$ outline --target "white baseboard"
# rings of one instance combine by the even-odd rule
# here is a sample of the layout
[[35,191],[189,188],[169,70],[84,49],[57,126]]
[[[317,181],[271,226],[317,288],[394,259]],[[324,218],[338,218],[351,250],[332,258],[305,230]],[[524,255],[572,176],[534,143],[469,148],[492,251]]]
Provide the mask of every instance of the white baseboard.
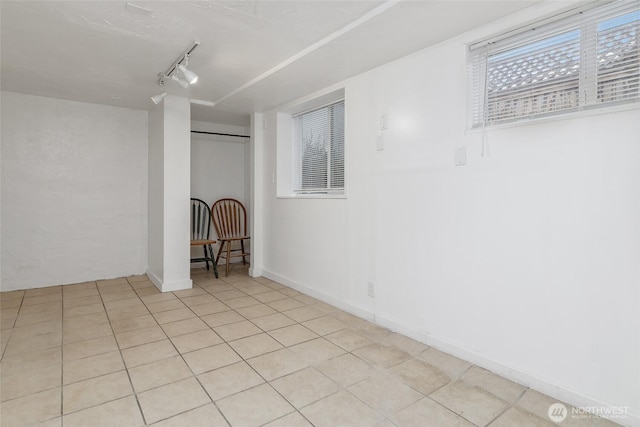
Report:
[[288,278],[266,270],[262,270],[262,276],[292,288],[317,299],[343,310],[369,321],[374,321],[373,314],[368,310],[346,303],[342,300],[336,299],[330,296],[298,283]]
[[256,268],[249,268],[249,275],[254,278],[263,276],[263,270]]
[[156,275],[149,271],[147,271],[146,274],[149,278],[152,283],[162,292],[167,292],[183,290],[192,288],[193,284],[191,279],[188,279],[171,282],[164,282],[157,277]]
[[[606,408],[616,406],[606,402],[602,402],[569,389],[550,380],[494,360],[468,349],[454,344],[446,340],[405,325],[397,321],[372,312],[367,309],[350,304],[342,300],[337,299],[278,274],[265,270],[261,270],[262,276],[290,287],[312,297],[332,305],[340,309],[398,333],[452,355],[493,372],[503,377],[579,408],[596,407],[602,407]],[[611,420],[625,427],[640,427],[640,415],[628,413],[625,418],[618,418]]]
[[[480,354],[453,344],[444,339],[423,333],[423,338],[418,341],[486,369],[512,381],[532,389],[578,408],[609,408],[618,406],[611,403],[604,402],[569,389],[562,385],[556,383],[550,379],[541,377],[533,373],[487,358]],[[627,413],[624,418],[618,418],[610,420],[625,427],[640,427],[640,417],[636,414]]]
[[193,287],[193,283],[191,279],[182,280],[171,282],[164,282],[161,290],[164,292],[176,291],[190,289]]
[[147,270],[146,274],[147,276],[154,285],[161,291],[162,291],[162,282],[155,274],[148,270]]

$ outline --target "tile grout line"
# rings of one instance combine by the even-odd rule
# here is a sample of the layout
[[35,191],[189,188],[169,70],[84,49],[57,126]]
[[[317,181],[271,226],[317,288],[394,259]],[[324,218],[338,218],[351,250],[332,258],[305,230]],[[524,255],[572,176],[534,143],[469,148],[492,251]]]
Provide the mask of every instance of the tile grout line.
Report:
[[[265,425],[279,419],[286,417],[295,412],[298,412],[304,419],[308,421],[304,415],[300,413],[299,409],[297,408],[271,384],[272,383],[259,373],[250,363],[231,346],[227,340],[222,339],[228,344],[247,366],[263,380],[263,383],[238,392],[234,393],[223,398],[218,400],[225,399],[239,394],[244,392],[258,387],[264,385],[269,385],[270,388],[289,404],[294,410],[274,420],[271,420],[262,425]],[[271,337],[271,336],[268,332],[253,323],[250,319],[243,316],[245,319],[257,327],[264,333]],[[256,358],[265,354],[269,354],[281,349],[278,349],[255,356]],[[228,423],[232,425],[220,409],[216,403],[216,406],[223,415]],[[241,316],[243,314],[238,313],[236,309],[231,309]],[[274,339],[278,342],[280,342],[276,339],[272,337]],[[288,347],[283,347],[283,349]],[[294,372],[299,372],[298,370]],[[279,344],[283,345],[282,343]]]
[[24,297],[26,293],[24,290],[20,298],[20,303],[18,307],[18,310],[14,319],[13,320],[12,325],[10,329],[9,336],[3,350],[1,355],[0,360],[4,360],[4,357],[10,341],[13,334],[13,331],[16,326],[17,320],[23,305],[24,301]]
[[[204,391],[209,398],[216,409],[222,416],[229,426],[232,426],[232,424],[225,413],[221,409],[216,402],[211,396],[206,388],[202,383],[199,377],[193,373],[200,386]],[[212,332],[219,336],[223,341],[225,343],[232,349],[249,368],[253,370],[253,367],[246,362],[246,361],[232,346],[228,345],[228,342],[222,337],[206,322],[205,322],[194,312],[198,317],[202,321],[212,330]],[[230,307],[222,301],[218,299],[211,293],[206,289],[202,289],[208,294],[212,296],[217,300],[232,310],[235,311]],[[192,368],[185,362],[193,372]],[[197,285],[197,281],[193,282]],[[213,371],[206,371],[211,373]],[[178,353],[182,356],[182,353]],[[226,366],[231,366],[230,364]],[[219,369],[223,367],[217,368]],[[260,374],[256,372],[256,374]],[[201,375],[205,373],[201,373]]]
[[[246,359],[239,354],[238,351],[229,344],[229,341],[226,340],[215,331],[209,324],[205,322],[210,329],[219,336],[223,341],[240,359],[244,363],[264,381],[263,385],[264,384],[269,384],[267,380],[258,372],[257,372],[253,366],[248,363]],[[211,396],[207,390],[202,383],[199,377],[194,372],[194,376],[213,404],[218,411],[229,425],[232,426],[232,424],[213,398]],[[211,293],[206,289],[203,290],[211,295],[226,306],[232,311],[239,315],[247,321],[253,324],[250,320],[225,303],[224,301],[217,299],[213,293]],[[232,366],[233,364],[227,365],[222,367],[201,373],[200,376],[206,373],[215,371],[215,370],[223,368],[227,366]],[[219,399],[220,400],[236,395],[247,390],[244,390],[243,390],[232,394],[223,398]],[[250,387],[248,390],[259,386],[263,384],[260,384],[253,387]],[[256,325],[254,326],[258,327],[263,333],[267,333]],[[191,370],[191,368],[187,363],[187,365]],[[197,286],[197,281],[194,281],[196,284]],[[235,286],[231,285],[232,286],[237,289]],[[178,353],[182,356],[180,352]],[[244,293],[247,295],[249,294]],[[197,317],[200,318],[200,316]],[[247,337],[242,337],[245,338]],[[238,338],[241,339],[243,338]],[[235,362],[238,363],[240,362]],[[276,391],[278,390],[273,390]]]
[[[244,392],[258,387],[261,385],[266,384],[290,405],[295,410],[284,415],[278,419],[286,417],[295,412],[299,413],[303,418],[311,423],[302,413],[301,410],[321,400],[336,394],[341,391],[345,391],[353,395],[346,387],[336,383],[325,375],[324,373],[316,369],[314,364],[312,364],[298,370],[273,379],[274,380],[268,380],[259,373],[255,369],[248,361],[238,354],[245,363],[258,375],[265,381],[263,384],[257,385],[245,390],[240,391],[224,397],[225,399],[229,397],[237,395]],[[308,404],[301,408],[297,408],[292,402],[279,392],[279,391],[272,383],[272,382],[295,374],[309,368],[313,369],[338,386],[338,390],[335,392],[308,403]],[[285,329],[290,326],[298,325],[318,336],[287,346],[269,333],[273,331],[266,331],[259,327],[263,332],[270,336],[282,345],[283,345],[283,349],[290,349],[290,347],[312,341],[320,338],[334,345],[334,344],[329,341],[322,335],[317,334],[298,321],[286,315],[286,311],[290,311],[308,307],[310,305],[303,302],[304,306],[281,311],[277,310],[275,311],[289,318],[296,323],[293,325],[285,326],[281,328],[277,328],[273,330]],[[281,349],[259,354],[254,357],[259,357],[263,355],[273,353],[280,350]],[[384,415],[378,412],[375,408],[371,408],[384,419],[388,419]],[[317,318],[328,317],[328,314],[324,313]],[[236,309],[232,309],[238,314],[241,315]],[[368,407],[371,407],[364,402],[361,402]],[[287,295],[288,299],[293,297]],[[262,303],[265,304],[269,306],[269,303]],[[360,400],[357,396],[353,397]],[[365,361],[368,365],[370,363]],[[229,343],[226,339],[225,342]],[[272,419],[268,423],[273,421]],[[365,381],[366,379],[361,380]]]
[[[229,425],[231,424],[224,413],[220,409],[216,403],[202,383],[199,377],[195,373],[192,368],[187,362],[184,358],[184,354],[188,354],[192,352],[183,353],[182,354],[171,339],[172,338],[167,336],[167,338],[182,360],[192,373],[194,379],[196,380],[203,391],[207,396],[209,398],[210,402],[200,406],[201,407],[208,405],[210,403],[214,405],[214,406]],[[208,324],[202,320],[200,316],[191,309],[191,306],[189,306],[185,305],[199,320],[203,321],[212,332],[218,336],[219,336],[213,328]],[[218,301],[222,303],[230,309],[226,311],[235,311],[234,309],[228,306],[222,301],[216,298],[215,296],[199,286],[195,280],[194,282],[198,288],[203,289],[203,291],[212,296]],[[235,352],[240,359],[244,361],[241,355],[239,355],[235,349],[229,345],[227,341],[224,338],[220,337],[223,341],[231,350]],[[174,414],[166,418],[167,419],[171,418],[198,408],[193,408],[178,414]],[[175,291],[171,293],[184,304],[179,296],[175,295]],[[213,370],[207,371],[200,374],[201,375],[208,372],[212,372]],[[216,369],[219,369],[230,365],[225,365]],[[168,323],[174,323],[173,321]],[[163,387],[159,386],[155,388]],[[183,335],[190,334],[188,333]],[[163,327],[159,325],[161,328]]]
[[[109,321],[109,326],[112,332],[113,337],[117,347],[123,366],[128,378],[130,386],[143,422],[147,426],[146,418],[143,410],[142,409],[141,405],[128,368],[125,362],[124,357],[122,353],[122,349],[119,342],[113,329],[112,321],[110,317],[103,298],[102,297],[102,293],[98,290],[99,294],[102,301],[105,313]],[[135,290],[134,292],[139,300],[144,304]],[[129,286],[133,289],[133,288],[129,282]]]
[[[320,401],[343,391],[344,390],[377,414],[378,420],[376,423],[387,421],[393,423],[391,415],[399,413],[412,405],[425,399],[428,399],[440,408],[444,408],[448,413],[466,420],[475,425],[463,415],[436,401],[430,396],[446,387],[457,382],[466,382],[463,378],[471,369],[477,367],[477,365],[471,364],[453,378],[445,374],[449,381],[445,384],[438,387],[425,394],[412,386],[402,378],[390,371],[393,368],[407,361],[407,360],[401,361],[387,366],[370,362],[360,356],[353,353],[369,345],[377,344],[381,346],[388,347],[407,353],[410,357],[408,360],[418,360],[428,364],[439,371],[438,365],[433,365],[427,360],[417,357],[417,353],[415,354],[401,347],[397,347],[393,344],[384,344],[385,335],[360,335],[367,339],[370,343],[362,347],[357,348],[350,351],[327,338],[327,336],[346,330],[351,331],[359,335],[357,327],[351,323],[345,322],[336,317],[340,310],[324,313],[318,317],[306,319],[301,322],[286,314],[295,310],[313,307],[314,303],[309,302],[296,299],[296,297],[304,294],[298,292],[292,296],[282,292],[288,298],[293,299],[303,304],[303,306],[282,310],[274,309],[276,313],[268,314],[263,316],[251,317],[242,314],[238,311],[252,306],[246,306],[235,308],[228,305],[225,301],[229,301],[235,299],[249,297],[256,299],[262,305],[267,306],[273,309],[269,304],[259,300],[254,296],[264,292],[279,291],[282,287],[275,289],[262,283],[252,279],[254,282],[272,289],[269,291],[265,291],[253,294],[249,294],[242,289],[246,284],[243,279],[235,280],[231,283],[221,279],[220,285],[229,286],[235,290],[245,295],[223,300],[216,297],[212,289],[215,284],[205,287],[198,284],[199,279],[195,279],[193,289],[197,288],[200,289],[205,293],[193,295],[187,294],[181,297],[173,293],[171,294],[185,306],[194,317],[172,321],[161,325],[156,318],[154,313],[149,313],[154,321],[154,324],[162,330],[164,337],[162,340],[167,339],[173,348],[181,358],[182,362],[188,367],[191,373],[191,378],[195,377],[200,387],[205,393],[209,399],[207,403],[172,415],[163,419],[164,420],[179,416],[190,411],[207,406],[210,401],[227,423],[231,424],[224,413],[223,413],[204,386],[200,379],[189,365],[184,358],[184,354],[179,351],[172,339],[164,329],[164,326],[191,319],[197,319],[204,323],[207,328],[202,330],[209,330],[221,338],[223,343],[227,345],[241,360],[233,363],[244,363],[257,375],[262,379],[263,383],[235,393],[222,397],[219,401],[263,385],[268,384],[271,389],[295,410],[273,420],[266,422],[269,423],[286,417],[296,412],[305,420],[311,422],[302,414],[301,410]],[[350,355],[360,361],[367,364],[368,367],[376,372],[387,375],[392,375],[404,385],[419,393],[422,397],[415,402],[389,414],[389,416],[364,401],[349,391],[349,388],[367,381],[372,376],[370,375],[350,385],[343,385],[335,382],[322,371],[316,367],[322,363],[333,360],[344,355]],[[237,341],[259,335],[264,334],[273,339],[290,352],[292,347],[303,344],[322,338],[324,342],[334,345],[346,353],[317,362],[311,363],[304,362],[306,366],[298,370],[291,372],[268,381],[248,362],[251,358],[246,359],[230,344]],[[188,305],[182,299],[200,296],[209,295],[229,309],[224,311],[232,312],[245,320],[240,320],[219,326],[224,326],[246,321],[258,328],[261,332],[228,340],[224,338],[216,332],[214,328],[201,318],[207,315],[200,316],[194,311],[194,307],[202,304]],[[306,369],[313,369],[338,386],[338,390],[334,392],[305,404],[305,406],[298,408],[289,401],[284,395],[279,392],[273,384],[276,381],[296,374]],[[102,293],[97,281],[92,282],[100,297],[102,309],[106,316],[111,334],[111,338],[115,341],[116,347],[120,355],[120,359],[128,376],[129,384],[136,400],[137,406],[143,422],[147,424],[145,415],[142,410],[140,402],[131,377],[130,370],[125,362],[123,352],[120,343],[116,338],[116,334],[107,307],[107,302],[119,301],[119,299],[104,301]],[[69,297],[66,297],[63,289],[61,287],[62,301],[61,299],[62,311],[62,315],[60,344],[60,348],[62,364],[60,372],[60,423],[64,426],[64,417],[69,414],[64,414],[64,393],[65,357],[64,344],[65,337],[64,330],[65,324],[75,317],[94,314],[85,314],[68,317],[65,313],[65,300]],[[483,422],[481,427],[491,424],[504,417],[505,413],[514,408],[520,408],[527,414],[539,418],[538,414],[535,414],[517,405],[531,388],[524,386],[517,397],[507,401],[495,395],[491,390],[496,390],[492,387],[486,388],[479,384],[486,384],[483,382],[476,384],[476,380],[468,384],[475,387],[508,404],[508,406],[487,422]],[[286,346],[272,336],[270,332],[286,328],[294,325],[298,325],[319,336]],[[303,323],[324,317],[335,319],[343,323],[346,327],[340,330],[321,335],[306,327]],[[293,325],[290,325],[277,328],[268,331],[264,328],[257,325],[254,320],[268,316],[279,314],[293,321]],[[26,292],[23,292],[18,309],[11,328],[9,337],[2,352],[1,359],[5,357],[13,338],[15,326],[17,323],[26,298]],[[133,290],[138,301],[149,311],[147,303],[143,301],[141,296],[133,286],[133,283],[126,279],[129,288]],[[124,398],[119,396],[119,398],[100,403],[89,407],[70,412],[70,414],[75,413],[109,403]],[[71,343],[72,344],[99,339],[92,335],[91,338]],[[263,355],[270,354],[280,350],[280,349],[265,352],[253,357],[259,357]],[[200,375],[233,365],[230,364],[201,373]],[[199,331],[191,331],[193,332],[182,333],[174,337],[191,334]],[[109,373],[90,378],[90,379],[103,377],[114,373]],[[150,343],[144,343],[128,348],[133,348]],[[182,379],[168,383],[171,384],[185,380]],[[33,298],[47,295],[34,295]],[[137,317],[138,316],[124,318],[123,320]],[[80,360],[92,356],[86,356],[77,360]],[[163,386],[159,386],[152,388],[155,389]],[[246,286],[253,286],[250,283]],[[119,308],[117,308],[110,311],[115,311]],[[158,420],[154,422],[160,422],[162,420]],[[115,291],[118,292],[127,292],[125,291]],[[121,308],[126,309],[126,306]],[[203,281],[208,279],[204,278]],[[501,378],[505,377],[497,376]]]
[[61,307],[62,311],[61,334],[61,365],[60,392],[60,423],[61,427],[64,427],[64,394],[65,390],[64,385],[65,362],[64,351],[64,327],[66,318],[65,313],[64,307],[65,299],[64,290],[62,290],[62,296]]
[[[228,341],[221,337],[226,344],[240,357],[241,361],[245,364],[257,375],[263,380],[263,383],[254,386],[247,389],[236,392],[224,397],[218,400],[222,400],[239,394],[258,387],[263,385],[267,385],[295,410],[286,414],[281,417],[277,418],[274,420],[269,420],[266,424],[285,417],[297,411],[305,420],[309,421],[299,410],[296,406],[295,406],[284,396],[270,383],[272,382],[268,380],[253,367],[243,356],[239,354],[237,350],[230,345],[230,342],[236,341],[240,339],[247,338],[247,337],[259,335],[259,334],[254,334],[256,335],[252,335],[245,337],[239,338],[235,340]],[[244,318],[244,319],[257,327],[262,331],[261,334],[266,334],[283,346],[283,350],[289,347],[286,347],[276,339],[273,337],[265,330],[254,323],[248,318],[240,313],[235,308],[228,307],[237,314]],[[213,399],[207,392],[205,387],[201,385],[216,407],[230,425],[232,425],[225,415]],[[273,353],[282,349],[278,349],[257,355],[254,357],[259,357],[263,355]],[[286,375],[287,376],[301,371],[296,371]],[[239,289],[235,286],[230,284],[235,288],[241,292],[245,293]],[[212,370],[206,372],[212,372],[217,369]],[[200,383],[200,379],[196,376],[196,377]],[[231,366],[230,364],[226,366]],[[245,295],[252,296],[247,294]]]

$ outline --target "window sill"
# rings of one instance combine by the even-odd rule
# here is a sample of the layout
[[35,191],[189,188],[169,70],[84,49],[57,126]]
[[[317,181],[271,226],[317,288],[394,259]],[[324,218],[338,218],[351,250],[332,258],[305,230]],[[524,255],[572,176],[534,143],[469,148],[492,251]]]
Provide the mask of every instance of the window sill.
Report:
[[279,199],[347,199],[347,194],[291,194],[289,195],[277,195],[276,198]]
[[508,123],[488,125],[484,128],[480,126],[465,130],[469,134],[480,133],[484,130],[488,131],[505,129],[549,122],[576,119],[584,117],[621,112],[632,110],[640,109],[640,102],[636,100],[629,102],[616,105],[589,107],[585,107],[581,110],[555,114],[542,117],[532,118],[525,118]]

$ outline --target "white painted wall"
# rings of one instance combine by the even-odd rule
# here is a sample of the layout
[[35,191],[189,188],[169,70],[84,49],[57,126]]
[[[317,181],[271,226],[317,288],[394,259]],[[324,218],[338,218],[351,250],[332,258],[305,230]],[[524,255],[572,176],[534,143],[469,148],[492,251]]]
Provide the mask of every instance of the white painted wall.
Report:
[[[640,109],[578,116],[489,131],[490,157],[480,158],[480,133],[466,133],[466,43],[536,18],[534,9],[343,82],[346,92],[346,171],[347,199],[311,200],[278,199],[270,177],[277,171],[277,110],[264,113],[268,125],[263,136],[264,154],[256,160],[256,170],[262,173],[263,227],[262,265],[253,266],[269,277],[279,280],[553,396],[579,406],[609,405],[629,407],[628,425],[640,425]],[[376,152],[379,118],[384,113],[388,118],[384,151]],[[468,165],[454,167],[454,149],[466,146]],[[374,280],[376,298],[367,297],[367,281]]]
[[[216,200],[223,198],[234,198],[244,203],[249,214],[251,207],[249,201],[249,170],[247,166],[249,157],[249,138],[243,138],[215,135],[210,135],[191,133],[191,196],[203,200],[211,207]],[[193,130],[241,135],[248,135],[249,130],[245,127],[196,121],[192,121],[191,126]],[[202,247],[191,248],[191,256],[195,258],[202,257]],[[211,238],[217,238],[215,230],[211,224]],[[233,261],[241,261],[241,259],[233,259]]]
[[2,116],[2,210],[1,214],[2,242],[2,291],[71,283],[144,273],[147,261],[147,112],[3,92],[1,98]]
[[[205,201],[210,205],[219,198],[229,197],[236,198],[244,203],[248,200],[247,191],[248,171],[246,164],[248,153],[248,138],[241,138],[213,135],[207,135],[191,133],[191,195]],[[192,130],[243,135],[248,135],[248,130],[244,127],[202,122],[192,120]]]

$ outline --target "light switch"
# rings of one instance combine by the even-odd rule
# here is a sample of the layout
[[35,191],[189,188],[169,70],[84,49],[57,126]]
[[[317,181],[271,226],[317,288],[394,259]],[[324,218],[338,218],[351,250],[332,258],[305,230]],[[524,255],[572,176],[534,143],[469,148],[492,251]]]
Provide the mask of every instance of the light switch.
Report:
[[387,123],[387,115],[385,114],[386,115],[381,115],[379,118],[379,129],[376,144],[377,151],[381,151],[384,150],[384,136],[385,132],[388,128]]
[[457,166],[467,165],[466,164],[466,148],[467,147],[464,146],[456,148],[454,158],[456,167]]
[[388,129],[387,120],[387,114],[380,116],[380,130],[386,130]]

